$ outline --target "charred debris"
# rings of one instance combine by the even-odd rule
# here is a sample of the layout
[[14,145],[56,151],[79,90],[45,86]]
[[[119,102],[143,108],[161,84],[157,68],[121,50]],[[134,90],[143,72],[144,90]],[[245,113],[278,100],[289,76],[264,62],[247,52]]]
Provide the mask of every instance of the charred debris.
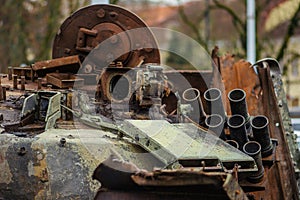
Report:
[[298,199],[296,175],[299,155],[290,121],[278,62],[273,59],[263,59],[252,65],[244,60],[237,61],[230,55],[211,58],[211,71],[189,70],[167,70],[160,64],[160,54],[158,45],[152,32],[141,19],[126,9],[111,5],[95,5],[78,10],[63,23],[54,40],[52,55],[53,59],[34,63],[26,67],[8,67],[8,74],[1,74],[0,101],[2,135],[0,133],[0,199],[164,199]]

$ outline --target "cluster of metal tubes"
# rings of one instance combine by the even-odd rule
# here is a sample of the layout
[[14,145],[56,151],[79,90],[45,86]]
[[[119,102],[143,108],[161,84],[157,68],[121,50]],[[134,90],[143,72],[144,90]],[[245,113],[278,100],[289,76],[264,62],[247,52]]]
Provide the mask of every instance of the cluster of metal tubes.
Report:
[[[183,93],[183,98],[188,102],[198,101],[200,110],[200,116],[201,120],[205,116],[204,124],[209,131],[212,132],[231,145],[250,156],[254,159],[258,169],[258,171],[251,174],[248,179],[252,182],[259,182],[263,178],[264,170],[262,163],[262,157],[270,156],[273,152],[273,146],[271,140],[268,126],[269,122],[267,117],[262,115],[254,116],[251,117],[248,112],[246,97],[246,92],[241,89],[233,89],[228,94],[229,103],[230,101],[231,116],[227,117],[222,99],[222,92],[217,88],[211,88],[204,92],[203,96],[206,106],[203,106],[200,95],[200,91],[194,88],[190,88]],[[228,130],[225,135],[225,130],[228,126]],[[194,97],[189,93],[194,92]]]
[[[13,69],[10,65],[10,67],[8,67],[8,79],[13,81],[13,89],[18,89],[18,76],[17,74],[13,74]],[[25,86],[26,82],[25,75],[21,75],[20,77],[21,81],[20,80],[21,85],[20,89],[23,90],[25,90]],[[24,71],[21,73],[24,74]]]

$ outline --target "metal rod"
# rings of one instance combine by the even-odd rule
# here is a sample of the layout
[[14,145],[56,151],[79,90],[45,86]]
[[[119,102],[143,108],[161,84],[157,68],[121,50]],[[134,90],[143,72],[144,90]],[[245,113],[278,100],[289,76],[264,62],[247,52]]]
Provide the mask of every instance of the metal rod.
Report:
[[254,141],[248,141],[243,147],[243,151],[248,155],[252,157],[255,161],[258,171],[256,172],[251,173],[247,178],[249,182],[256,183],[257,183],[261,181],[264,175],[264,170],[262,162],[261,151],[261,146],[258,142]]
[[237,141],[239,145],[239,149],[242,150],[243,146],[248,140],[245,124],[245,120],[243,116],[239,115],[234,115],[230,117],[229,116],[227,123],[228,126],[230,131],[230,138],[233,140]]
[[255,63],[256,59],[256,30],[255,11],[255,0],[247,0],[247,59],[251,64]]
[[11,80],[12,80],[12,72],[13,74],[12,66],[9,66],[8,69],[8,79]]
[[37,90],[40,90],[42,86],[42,78],[38,78],[37,80],[38,86],[37,85]]
[[3,88],[1,83],[2,81],[2,76],[0,76],[0,99],[1,101],[4,100],[3,95]]
[[18,89],[17,85],[18,85],[17,75],[13,75],[13,87],[14,89]]
[[6,86],[2,87],[3,96],[3,100],[6,101],[6,87],[4,87]]
[[21,90],[25,90],[25,76],[21,76]]
[[261,146],[261,151],[262,157],[266,157],[272,154],[273,150],[273,146],[271,141],[268,127],[269,122],[267,117],[262,115],[258,115],[253,118],[250,123],[252,128],[254,140],[258,142]]

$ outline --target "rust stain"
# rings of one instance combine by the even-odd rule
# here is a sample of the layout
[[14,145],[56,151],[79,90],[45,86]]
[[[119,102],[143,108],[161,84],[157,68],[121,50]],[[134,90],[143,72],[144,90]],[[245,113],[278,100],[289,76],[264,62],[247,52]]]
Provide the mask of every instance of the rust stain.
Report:
[[4,157],[1,151],[0,154],[0,163],[1,165],[4,161]]
[[[253,92],[256,88],[260,86],[260,82],[258,77],[252,68],[250,68],[251,64],[244,60],[240,60],[236,62],[233,62],[233,57],[228,56],[221,58],[222,66],[222,74],[223,82],[225,86],[226,96],[227,96],[229,92],[233,89],[239,88],[243,89],[246,93],[246,98],[248,107],[248,111],[250,115],[255,115],[263,113],[263,107],[259,99]],[[226,98],[226,106],[227,114],[231,114],[228,98]]]
[[[46,148],[44,146],[39,143],[40,144],[33,143],[32,146],[33,151],[35,152],[35,156],[33,159],[34,163],[33,164],[33,175],[39,179],[42,183],[45,183],[49,181],[49,176],[48,172],[47,163],[45,156],[46,152],[42,151]],[[45,187],[41,187],[35,197],[35,199],[43,199],[49,191],[47,190],[50,188]]]

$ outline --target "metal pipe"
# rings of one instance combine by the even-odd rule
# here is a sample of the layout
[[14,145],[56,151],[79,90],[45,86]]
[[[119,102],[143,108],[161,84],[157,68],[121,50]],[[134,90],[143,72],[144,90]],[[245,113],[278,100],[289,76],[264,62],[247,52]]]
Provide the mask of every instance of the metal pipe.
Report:
[[21,76],[21,90],[25,90],[25,76]]
[[1,81],[2,77],[1,75],[0,77],[0,99],[1,101],[4,100],[3,95],[3,88],[1,82],[2,84],[2,79]]
[[255,0],[247,0],[247,59],[251,64],[255,63],[256,59],[256,30],[255,11]]
[[248,141],[243,147],[243,151],[248,155],[252,157],[255,161],[258,171],[256,172],[251,173],[247,178],[249,182],[256,183],[260,182],[262,179],[264,175],[264,168],[262,163],[261,150],[261,146],[258,142],[254,141]]
[[250,116],[248,113],[248,111],[246,99],[246,94],[244,90],[240,89],[232,89],[228,94],[228,98],[230,103],[231,111],[232,115],[238,114],[243,116],[245,118],[246,128],[249,128],[250,126]]
[[230,138],[233,140],[237,141],[239,145],[239,148],[241,151],[244,145],[244,144],[248,142],[248,139],[245,124],[245,120],[243,116],[239,115],[234,115],[230,117],[229,116],[227,123],[228,126],[230,131]]
[[38,78],[37,80],[38,86],[37,85],[37,90],[40,90],[42,86],[42,78]]
[[13,75],[13,87],[14,89],[18,89],[17,85],[18,85],[17,75]]
[[3,93],[3,88],[0,84],[0,101],[4,100]]
[[226,136],[224,130],[224,121],[221,115],[216,114],[212,114],[212,115],[206,117],[205,121],[205,125],[209,128],[207,129],[210,130],[215,133],[218,137],[224,140],[226,140]]
[[204,98],[206,102],[207,110],[206,108],[206,113],[210,115],[215,114],[217,114],[221,115],[224,120],[226,116],[223,104],[222,99],[221,91],[217,88],[211,88],[207,90],[206,90],[204,94]]
[[261,151],[262,157],[266,157],[272,154],[273,150],[273,146],[271,141],[268,126],[269,122],[267,117],[262,115],[258,115],[253,118],[250,123],[252,128],[254,140],[258,142],[261,146]]
[[11,80],[12,80],[12,75],[13,71],[12,66],[9,66],[8,69],[8,79]]
[[2,87],[3,96],[3,100],[6,101],[6,89],[8,89],[4,86],[5,87]]
[[199,107],[199,113],[196,113],[197,117],[196,115],[197,119],[199,116],[199,123],[201,124],[205,121],[206,117],[206,114],[205,114],[199,90],[195,88],[188,88],[183,92],[182,97],[185,101],[190,103],[194,105],[191,105],[193,109],[197,111],[196,107]]

